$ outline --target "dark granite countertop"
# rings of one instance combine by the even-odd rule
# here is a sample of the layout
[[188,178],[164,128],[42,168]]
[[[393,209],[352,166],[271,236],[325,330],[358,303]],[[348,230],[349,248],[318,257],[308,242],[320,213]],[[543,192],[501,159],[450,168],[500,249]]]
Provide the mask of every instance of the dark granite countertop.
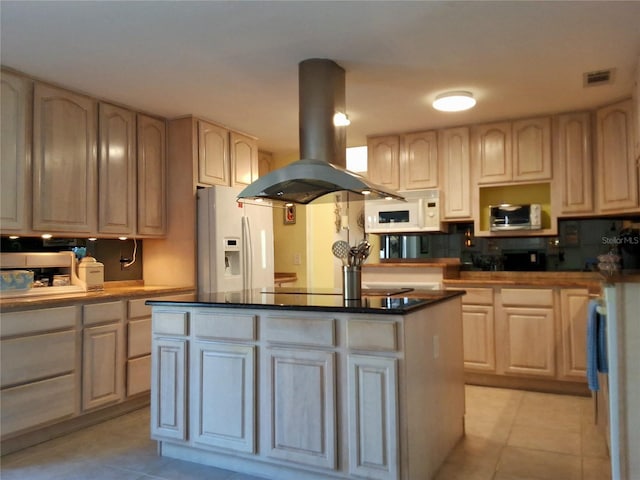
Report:
[[332,312],[352,313],[405,314],[463,294],[465,292],[454,291],[434,290],[418,297],[405,295],[407,292],[397,293],[376,291],[374,296],[364,291],[361,300],[345,300],[340,290],[324,289],[309,290],[302,288],[277,287],[269,290],[262,289],[248,290],[233,292],[217,292],[202,294],[195,294],[190,298],[181,297],[180,299],[162,298],[149,300],[145,303],[154,306],[213,307],[232,308],[248,308],[278,310]]

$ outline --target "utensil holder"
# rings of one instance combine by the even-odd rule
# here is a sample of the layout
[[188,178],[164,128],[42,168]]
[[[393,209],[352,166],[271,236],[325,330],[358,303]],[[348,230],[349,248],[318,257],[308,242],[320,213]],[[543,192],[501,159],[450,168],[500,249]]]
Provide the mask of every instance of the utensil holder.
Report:
[[343,276],[343,295],[345,300],[359,300],[361,297],[361,266],[343,266],[342,268]]

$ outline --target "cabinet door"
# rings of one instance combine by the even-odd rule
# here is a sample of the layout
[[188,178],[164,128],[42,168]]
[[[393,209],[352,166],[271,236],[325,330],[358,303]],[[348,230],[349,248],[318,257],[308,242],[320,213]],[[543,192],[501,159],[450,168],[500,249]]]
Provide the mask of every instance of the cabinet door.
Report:
[[134,112],[102,102],[99,106],[99,129],[100,135],[99,168],[98,172],[99,180],[99,219],[98,224],[99,232],[124,235],[131,235],[135,233],[136,204],[136,153],[135,149],[136,121]]
[[402,140],[402,154],[400,157],[400,181],[402,188],[407,190],[437,188],[438,186],[438,164],[437,135],[435,131],[430,131],[411,134],[403,135]]
[[337,465],[336,442],[335,379],[334,352],[322,351],[267,348],[265,354],[266,382],[263,400],[266,404],[265,429],[263,433],[263,445],[269,457],[295,462],[306,465],[335,469]]
[[554,143],[556,151],[555,159],[556,173],[554,177],[555,186],[554,191],[562,196],[555,201],[559,207],[558,216],[594,213],[593,190],[590,114],[588,112],[559,115],[555,120]]
[[349,475],[378,480],[398,479],[398,465],[397,373],[397,359],[359,355],[348,355],[348,431]]
[[235,132],[230,132],[230,158],[232,173],[232,186],[241,187],[248,185],[258,178],[258,151],[257,142],[254,138]]
[[269,173],[274,170],[274,166],[273,155],[271,152],[262,151],[258,150],[258,175],[263,176]]
[[521,181],[540,180],[551,179],[552,174],[551,165],[551,123],[549,117],[539,118],[514,121],[512,126],[513,146],[513,181]]
[[205,185],[217,185],[230,186],[229,146],[229,131],[219,126],[200,120],[198,120],[198,183]]
[[167,172],[166,153],[166,130],[164,120],[154,118],[139,114],[137,127],[138,131],[137,144],[138,152],[137,185],[138,189],[137,204],[138,213],[137,218],[137,229],[139,234],[151,236],[163,236],[166,232],[166,176]]
[[462,309],[463,327],[464,357],[464,361],[465,369],[477,371],[496,372],[495,353],[494,328],[494,310],[493,306],[483,305],[463,305]]
[[187,344],[185,340],[180,340],[161,338],[154,338],[153,343],[151,383],[151,403],[150,407],[151,425],[151,437],[157,440],[170,439],[183,441],[187,439],[186,417],[187,413],[186,407],[187,395],[186,391],[187,383]]
[[194,442],[203,445],[218,447],[244,452],[255,453],[255,392],[254,355],[255,347],[204,342],[193,342],[191,359],[192,387],[196,393],[191,398],[194,403],[191,408],[192,416],[191,437]]
[[31,112],[29,105],[31,98],[31,82],[18,76],[3,71],[0,78],[1,84],[0,102],[1,125],[0,141],[1,145],[0,162],[0,229],[4,232],[28,233],[29,229],[29,211],[31,206],[29,181],[31,177],[30,163],[31,159],[31,140],[30,136]]
[[552,308],[514,307],[503,307],[504,318],[503,331],[504,336],[503,341],[504,373],[550,377],[555,376],[555,351],[554,318]]
[[443,177],[442,188],[444,219],[470,219],[472,214],[470,188],[471,190],[470,177],[469,130],[465,127],[444,130],[439,133],[439,158]]
[[638,170],[633,157],[633,132],[632,103],[628,100],[597,110],[597,168],[598,190],[598,211],[605,213],[621,213],[631,211],[637,213],[639,204],[638,183]]
[[511,181],[513,175],[512,168],[511,124],[507,122],[474,126],[472,132],[472,144],[473,164],[477,171],[477,178],[479,184],[506,182]]
[[400,141],[399,136],[369,137],[367,142],[368,148],[368,156],[367,177],[374,183],[392,190],[398,190],[400,186],[399,172],[400,168],[399,161]]
[[589,299],[588,289],[562,289],[560,293],[561,339],[562,350],[560,375],[569,380],[586,382],[586,362],[587,314]]
[[85,328],[83,332],[83,361],[82,384],[82,409],[86,410],[118,402],[123,399],[124,387],[124,354],[123,329],[122,322],[100,326]]
[[33,229],[39,231],[92,233],[97,231],[97,184],[96,103],[93,99],[42,84],[36,83],[34,90],[33,173]]

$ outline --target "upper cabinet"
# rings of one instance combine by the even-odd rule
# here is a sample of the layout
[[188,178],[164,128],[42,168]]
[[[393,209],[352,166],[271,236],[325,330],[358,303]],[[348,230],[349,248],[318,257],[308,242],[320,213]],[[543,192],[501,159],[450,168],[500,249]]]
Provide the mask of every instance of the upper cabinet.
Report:
[[273,154],[270,152],[259,150],[258,153],[258,172],[259,176],[263,176],[269,173],[274,170],[274,163]]
[[634,132],[633,105],[631,99],[599,109],[596,113],[597,142],[596,167],[598,209],[599,213],[613,213],[638,212],[639,204],[638,181],[638,169],[634,155]]
[[99,150],[98,173],[99,182],[98,199],[99,212],[98,221],[98,229],[100,233],[125,235],[131,235],[135,234],[136,206],[136,114],[129,110],[105,103],[99,103]]
[[400,137],[395,135],[390,136],[374,137],[367,138],[367,153],[368,157],[367,176],[374,183],[392,190],[400,190],[400,163],[399,159],[400,153]]
[[592,214],[594,209],[591,140],[591,116],[589,112],[563,114],[554,118],[553,139],[555,168],[553,193],[555,197],[553,203],[557,206],[558,216],[571,216],[583,214]]
[[412,190],[438,188],[438,162],[437,135],[435,131],[428,131],[406,134],[399,136],[393,135],[368,138],[368,160],[367,175],[370,180],[375,183],[393,190]]
[[138,113],[137,124],[137,148],[138,152],[137,173],[138,210],[137,221],[137,230],[139,234],[146,236],[162,236],[166,233],[167,221],[166,207],[167,195],[166,128],[164,120],[144,115]]
[[30,106],[31,98],[32,82],[25,78],[3,71],[0,78],[1,82],[0,105],[1,120],[0,187],[0,231],[5,232],[23,232],[29,229],[30,210],[29,209],[31,188],[29,182],[30,177],[31,133],[31,110]]
[[94,99],[36,82],[34,90],[33,161],[33,229],[38,231],[89,234],[97,231],[97,145],[96,141],[97,103]]
[[402,135],[401,139],[400,172],[400,189],[406,190],[438,188],[438,158],[437,135],[435,131],[429,131]]
[[472,148],[473,162],[477,170],[477,179],[479,184],[514,182],[524,182],[544,180],[550,180],[552,175],[551,164],[551,120],[547,117],[505,122],[474,126],[472,130]]
[[238,187],[244,187],[255,181],[258,177],[258,147],[256,139],[247,135],[231,131],[230,134],[230,155],[232,179],[231,186]]
[[229,149],[229,132],[227,129],[203,120],[197,120],[198,138],[198,169],[197,167],[198,176],[197,183],[204,185],[224,185],[230,185]]
[[439,150],[439,162],[441,166],[441,183],[443,202],[443,219],[448,220],[470,220],[472,216],[470,169],[469,140],[469,129],[464,127],[443,130],[438,132]]

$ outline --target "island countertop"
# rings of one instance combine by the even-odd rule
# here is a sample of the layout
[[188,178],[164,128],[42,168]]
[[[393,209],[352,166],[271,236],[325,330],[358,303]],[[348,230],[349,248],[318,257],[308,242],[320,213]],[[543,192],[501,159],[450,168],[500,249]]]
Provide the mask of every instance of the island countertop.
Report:
[[165,298],[148,300],[147,304],[153,306],[188,306],[205,307],[248,308],[279,310],[358,313],[369,313],[401,315],[433,305],[465,293],[460,291],[433,290],[417,296],[413,295],[409,296],[410,290],[388,295],[383,292],[369,292],[364,289],[362,298],[358,300],[344,300],[341,290],[327,289],[319,289],[309,290],[302,288],[277,287],[272,289],[263,289],[245,290],[233,292],[218,292],[194,294],[189,297],[182,296],[178,299]]

